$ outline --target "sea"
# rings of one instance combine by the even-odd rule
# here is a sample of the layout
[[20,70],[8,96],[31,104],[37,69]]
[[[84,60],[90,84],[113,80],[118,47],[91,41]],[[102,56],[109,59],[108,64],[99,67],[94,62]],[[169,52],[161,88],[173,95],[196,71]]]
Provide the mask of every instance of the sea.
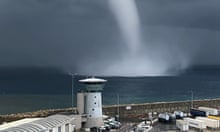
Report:
[[[107,80],[102,93],[103,101],[103,105],[113,105],[118,103],[118,99],[120,104],[131,104],[144,103],[157,102],[180,101],[190,100],[193,98],[194,100],[201,99],[209,99],[220,98],[220,67],[207,66],[205,67],[196,67],[179,74],[170,76],[140,76],[136,77],[108,76],[99,77]],[[49,71],[40,69],[28,70],[10,73],[6,72],[0,72],[3,76],[0,76],[0,115],[9,114],[27,112],[46,109],[67,108],[72,106],[76,106],[76,92],[84,86],[77,81],[89,76],[76,75],[72,76],[55,70]],[[72,92],[72,87],[73,89],[73,95]]]

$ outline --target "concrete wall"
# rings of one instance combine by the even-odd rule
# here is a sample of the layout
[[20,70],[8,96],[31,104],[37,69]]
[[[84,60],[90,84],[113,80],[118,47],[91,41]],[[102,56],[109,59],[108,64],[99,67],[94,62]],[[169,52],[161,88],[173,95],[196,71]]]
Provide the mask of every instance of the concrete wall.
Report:
[[[82,122],[81,124],[82,120],[82,119],[81,115],[74,115],[74,121],[73,119],[70,123],[72,128],[73,128],[73,125],[76,130],[77,130],[81,128],[82,126]],[[71,128],[71,130],[72,130],[72,129]]]
[[85,94],[83,93],[77,93],[77,109],[79,114],[84,114],[85,113],[84,108],[84,98]]
[[[136,116],[141,115],[146,115],[150,112],[159,112],[157,113],[164,112],[172,112],[176,110],[179,110],[185,112],[189,112],[189,111],[191,107],[191,101],[181,101],[177,102],[166,102],[152,103],[140,104],[136,104],[120,105],[119,108],[119,114],[121,118],[125,117],[127,118]],[[193,104],[195,108],[201,106],[203,106],[217,108],[220,106],[220,99],[214,99],[210,100],[197,100],[193,101]],[[117,105],[113,105],[115,106],[107,106],[103,107],[103,114],[114,116],[117,114]],[[130,110],[126,109],[129,105],[131,108]]]

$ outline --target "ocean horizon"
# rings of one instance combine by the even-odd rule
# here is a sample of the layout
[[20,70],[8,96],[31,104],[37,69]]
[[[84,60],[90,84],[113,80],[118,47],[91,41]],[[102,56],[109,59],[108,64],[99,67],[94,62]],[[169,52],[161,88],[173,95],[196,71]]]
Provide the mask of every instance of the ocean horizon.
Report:
[[[150,76],[134,77],[106,77],[108,76],[100,77],[109,81],[106,84],[102,93],[103,99],[103,105],[112,105],[117,104],[117,95],[119,95],[120,104],[129,104],[146,103],[157,102],[180,101],[191,100],[193,92],[193,100],[202,99],[209,99],[220,98],[220,68],[209,68],[198,68],[191,70],[189,70],[182,74],[177,76],[160,76],[154,77]],[[10,74],[1,74],[0,81],[0,102],[1,106],[0,110],[0,114],[7,114],[27,112],[45,109],[68,108],[72,106],[71,95],[72,91],[71,86],[71,76],[60,72],[48,72],[47,70],[42,72],[34,72],[36,74],[33,74],[33,70],[30,72],[26,71],[26,73],[21,72],[22,76],[19,72],[13,76]],[[87,77],[78,75],[74,76],[73,91],[73,105],[76,106],[76,94],[78,90],[83,87],[78,81],[79,80]]]

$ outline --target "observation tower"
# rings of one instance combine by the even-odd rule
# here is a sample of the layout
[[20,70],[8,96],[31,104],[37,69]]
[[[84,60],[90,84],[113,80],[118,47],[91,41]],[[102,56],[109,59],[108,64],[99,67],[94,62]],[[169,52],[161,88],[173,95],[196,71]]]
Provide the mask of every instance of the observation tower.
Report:
[[107,80],[106,80],[93,77],[91,78],[84,79],[78,81],[84,85],[84,86],[81,90],[81,91],[77,93],[77,107],[79,114],[85,115],[86,119],[85,125],[84,123],[83,126],[85,128],[99,127],[103,125],[102,112],[102,98],[101,91],[103,90],[105,82],[107,82]]

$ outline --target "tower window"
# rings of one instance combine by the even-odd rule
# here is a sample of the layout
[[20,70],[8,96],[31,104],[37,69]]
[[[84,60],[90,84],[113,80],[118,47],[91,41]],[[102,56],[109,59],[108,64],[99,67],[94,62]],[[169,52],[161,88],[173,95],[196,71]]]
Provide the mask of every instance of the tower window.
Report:
[[93,103],[96,104],[96,102]]
[[94,111],[94,108],[91,110]]
[[93,97],[96,98],[96,96]]

